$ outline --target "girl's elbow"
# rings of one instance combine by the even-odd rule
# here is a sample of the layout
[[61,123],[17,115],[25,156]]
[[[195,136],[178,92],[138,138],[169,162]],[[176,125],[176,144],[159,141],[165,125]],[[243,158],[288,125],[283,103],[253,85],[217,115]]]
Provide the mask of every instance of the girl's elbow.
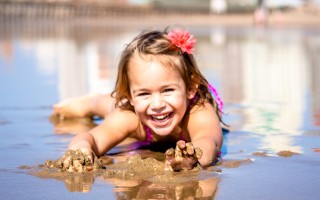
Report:
[[199,162],[202,167],[206,167],[211,166],[215,164],[219,156],[220,150],[221,149],[216,149],[212,151],[211,151],[206,154],[204,154],[201,158],[200,160],[199,158]]
[[206,167],[210,166],[214,164],[217,158],[216,156],[213,156],[209,157],[204,157],[199,160],[199,162],[202,167]]

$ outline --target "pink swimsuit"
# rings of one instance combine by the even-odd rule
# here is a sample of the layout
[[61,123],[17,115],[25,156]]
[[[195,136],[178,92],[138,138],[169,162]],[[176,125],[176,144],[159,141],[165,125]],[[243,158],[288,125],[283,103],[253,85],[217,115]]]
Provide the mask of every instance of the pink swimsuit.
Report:
[[[145,142],[146,144],[150,144],[152,140],[152,133],[151,129],[147,126],[145,126],[146,134],[147,134],[147,138]],[[184,135],[182,131],[180,133],[180,139],[185,141],[189,141]]]

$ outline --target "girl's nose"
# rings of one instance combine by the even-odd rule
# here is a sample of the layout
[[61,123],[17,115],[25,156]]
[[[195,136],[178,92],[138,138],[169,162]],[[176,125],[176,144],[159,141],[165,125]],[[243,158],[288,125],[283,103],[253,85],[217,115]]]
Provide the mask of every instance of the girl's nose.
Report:
[[160,96],[162,95],[153,95],[152,97],[151,104],[151,108],[156,109],[160,109],[164,107],[165,105],[165,104],[162,97]]

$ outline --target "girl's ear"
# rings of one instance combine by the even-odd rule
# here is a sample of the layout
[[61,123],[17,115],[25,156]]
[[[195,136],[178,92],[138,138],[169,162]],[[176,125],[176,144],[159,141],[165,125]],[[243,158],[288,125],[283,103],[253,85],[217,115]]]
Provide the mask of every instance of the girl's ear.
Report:
[[129,101],[132,107],[133,106],[134,108],[134,102],[132,98],[130,97],[129,96]]
[[187,91],[187,97],[189,100],[194,98],[197,92],[198,87],[198,83],[197,85],[191,88]]
[[195,76],[193,75],[191,75],[191,79],[193,80],[192,82],[194,83],[189,89],[187,92],[187,98],[190,99],[194,98],[197,92],[197,90],[199,86],[200,85],[196,83],[199,82],[195,80]]

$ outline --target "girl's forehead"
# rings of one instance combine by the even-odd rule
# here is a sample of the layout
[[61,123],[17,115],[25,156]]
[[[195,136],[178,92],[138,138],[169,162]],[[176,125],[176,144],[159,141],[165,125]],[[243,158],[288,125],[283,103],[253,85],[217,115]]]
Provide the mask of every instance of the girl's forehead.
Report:
[[131,63],[133,64],[129,65],[128,74],[129,77],[133,78],[139,76],[137,77],[150,76],[147,78],[153,78],[159,76],[164,76],[175,75],[177,79],[178,77],[176,76],[180,76],[180,74],[176,67],[169,66],[155,60],[151,60],[153,61],[145,62],[133,62]]
[[174,84],[183,85],[184,81],[179,71],[176,66],[165,65],[162,61],[160,63],[158,59],[147,60],[139,59],[135,59],[129,64],[128,75],[131,87],[137,87],[135,86],[141,87],[150,84],[154,86],[167,85]]
[[129,71],[134,70],[138,70],[146,68],[150,66],[151,65],[156,65],[170,71],[170,70],[174,70],[178,71],[178,67],[179,69],[181,67],[181,63],[179,59],[177,57],[173,56],[165,55],[161,55],[141,54],[135,53],[133,57],[130,59],[129,64]]

